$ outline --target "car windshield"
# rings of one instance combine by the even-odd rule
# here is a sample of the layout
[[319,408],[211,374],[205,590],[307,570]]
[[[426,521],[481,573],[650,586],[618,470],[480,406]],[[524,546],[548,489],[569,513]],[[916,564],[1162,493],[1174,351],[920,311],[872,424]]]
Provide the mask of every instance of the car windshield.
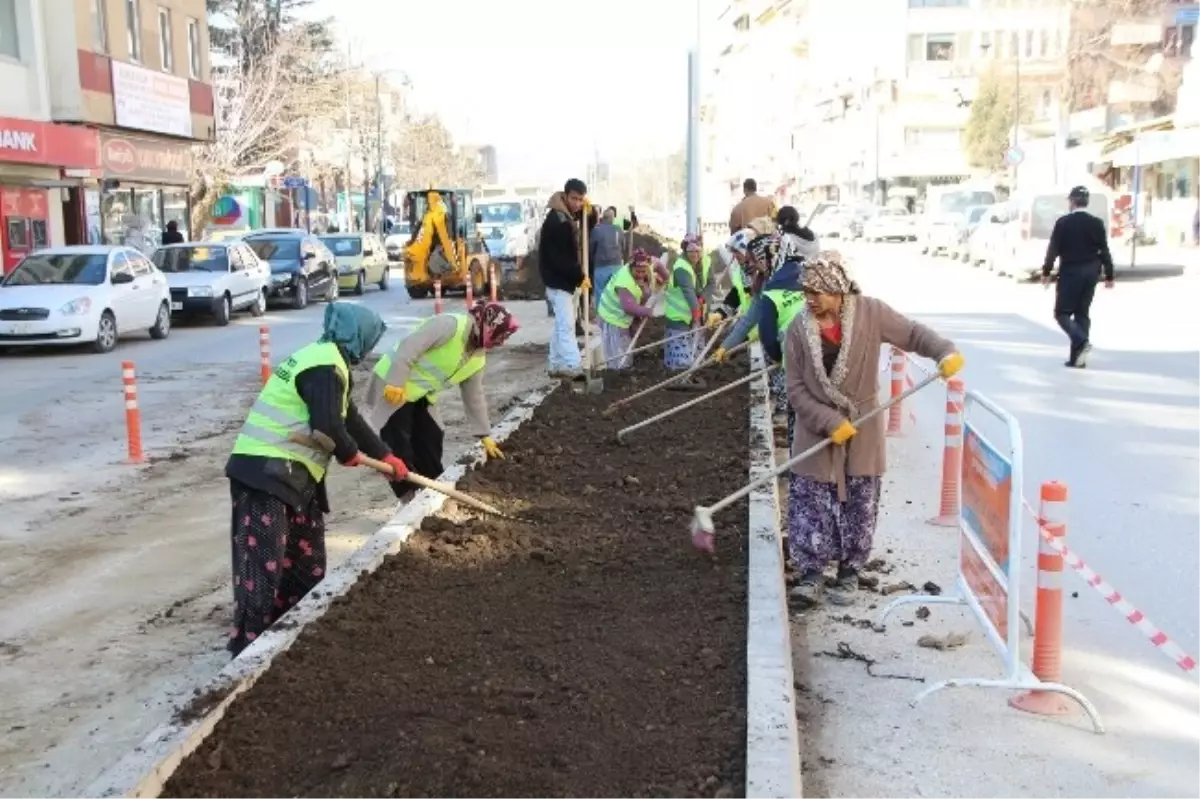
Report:
[[396,223],[392,228],[389,234],[389,237],[393,236],[406,237],[410,235],[411,229],[408,223]]
[[194,247],[179,247],[163,248],[154,252],[152,260],[161,271],[168,273],[179,273],[191,271],[214,272],[229,272],[229,262],[227,248],[223,246],[198,246]]
[[513,202],[504,203],[488,203],[477,205],[477,210],[482,216],[482,224],[514,224],[522,221],[521,204]]
[[99,253],[48,253],[29,255],[3,281],[4,286],[57,285],[90,285],[94,286],[103,284],[107,276],[107,255]]
[[959,191],[946,194],[939,200],[939,208],[942,213],[962,213],[972,206],[980,205],[985,206],[996,203],[995,195],[991,192],[983,191]]
[[333,252],[335,256],[354,256],[359,255],[362,251],[362,238],[355,236],[325,236],[320,238],[323,243]]
[[300,242],[298,238],[288,237],[257,237],[244,240],[259,258],[267,261],[282,260],[298,260],[300,256]]
[[978,206],[970,209],[967,219],[971,224],[979,221],[987,210],[987,206]]

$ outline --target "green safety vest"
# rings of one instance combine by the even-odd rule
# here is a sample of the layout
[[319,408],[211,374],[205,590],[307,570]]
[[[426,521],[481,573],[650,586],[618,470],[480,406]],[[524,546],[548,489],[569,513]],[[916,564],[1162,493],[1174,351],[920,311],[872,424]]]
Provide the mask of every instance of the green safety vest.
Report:
[[746,313],[751,303],[751,298],[750,293],[745,284],[745,277],[744,272],[740,264],[734,261],[730,269],[731,280],[734,289],[738,297],[738,309],[739,313]]
[[289,438],[289,434],[311,435],[309,410],[295,386],[295,377],[307,369],[322,366],[334,366],[342,381],[341,417],[345,418],[349,403],[349,370],[337,346],[331,342],[315,342],[296,352],[276,368],[251,408],[234,444],[233,454],[274,458],[296,461],[304,465],[315,481],[321,482],[325,474],[331,457],[329,452],[293,442]]
[[645,293],[634,277],[631,269],[627,264],[617,271],[607,284],[601,297],[598,309],[598,313],[603,321],[620,328],[629,328],[633,320],[633,316],[629,314],[623,309],[617,292],[622,289],[629,291],[639,303],[644,300]]
[[[468,351],[468,343],[471,321],[467,314],[452,314],[457,326],[454,337],[449,341],[424,353],[412,367],[405,385],[405,401],[412,402],[424,398],[431,404],[435,404],[441,391],[462,383],[484,367],[486,362],[484,352],[480,350],[472,352]],[[386,383],[392,362],[392,354],[379,358],[373,373]]]
[[[691,311],[683,291],[677,284],[676,276],[679,271],[685,269],[694,274],[693,266],[682,255],[676,262],[673,267],[665,294],[666,298],[665,315],[670,322],[688,323],[692,322]],[[694,287],[698,296],[701,292],[702,288],[708,284],[708,265],[703,259],[700,264],[701,274],[699,280],[694,280]]]
[[803,309],[805,302],[803,291],[782,289],[763,290],[763,296],[775,306],[778,325],[778,335],[782,346],[788,328],[794,319]]

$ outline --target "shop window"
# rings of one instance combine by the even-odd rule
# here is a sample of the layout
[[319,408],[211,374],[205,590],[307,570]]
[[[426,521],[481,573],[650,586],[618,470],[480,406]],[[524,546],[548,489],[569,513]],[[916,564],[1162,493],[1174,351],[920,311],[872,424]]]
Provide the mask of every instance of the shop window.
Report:
[[159,7],[158,12],[158,23],[160,64],[162,71],[170,73],[174,71],[173,44],[170,9]]
[[21,58],[20,42],[18,32],[16,8],[16,0],[0,0],[0,56],[6,57],[17,60]]
[[27,220],[22,217],[10,217],[6,219],[6,238],[10,249],[19,249],[24,250],[29,248]]

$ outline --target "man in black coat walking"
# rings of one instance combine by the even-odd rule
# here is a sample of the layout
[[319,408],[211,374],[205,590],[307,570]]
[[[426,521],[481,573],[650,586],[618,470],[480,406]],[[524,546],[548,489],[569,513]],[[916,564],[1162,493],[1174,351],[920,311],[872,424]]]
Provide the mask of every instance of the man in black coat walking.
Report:
[[1072,368],[1085,368],[1092,348],[1090,341],[1090,309],[1102,270],[1106,289],[1114,286],[1114,266],[1103,221],[1086,210],[1090,200],[1090,193],[1084,186],[1076,186],[1068,195],[1070,212],[1056,220],[1048,245],[1043,267],[1043,285],[1048,287],[1055,260],[1060,262],[1054,312],[1056,321],[1070,339],[1069,357],[1065,365]]

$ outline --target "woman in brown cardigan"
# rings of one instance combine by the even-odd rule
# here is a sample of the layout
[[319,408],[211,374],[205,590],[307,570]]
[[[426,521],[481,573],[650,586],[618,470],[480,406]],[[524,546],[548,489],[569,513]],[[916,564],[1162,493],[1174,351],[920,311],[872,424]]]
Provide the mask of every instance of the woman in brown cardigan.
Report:
[[819,602],[825,566],[831,561],[838,562],[837,586],[830,590],[830,601],[841,605],[851,602],[858,585],[858,572],[869,558],[877,521],[882,475],[885,469],[885,431],[883,414],[856,428],[854,421],[878,405],[880,348],[884,343],[935,360],[944,378],[960,370],[964,361],[952,343],[927,327],[905,317],[880,300],[861,295],[858,285],[849,277],[838,252],[825,251],[807,265],[801,283],[806,296],[806,308],[788,328],[784,350],[788,397],[797,417],[791,449],[793,456],[830,437],[834,444],[792,468],[788,494],[788,551],[800,581],[791,595],[809,605]]

